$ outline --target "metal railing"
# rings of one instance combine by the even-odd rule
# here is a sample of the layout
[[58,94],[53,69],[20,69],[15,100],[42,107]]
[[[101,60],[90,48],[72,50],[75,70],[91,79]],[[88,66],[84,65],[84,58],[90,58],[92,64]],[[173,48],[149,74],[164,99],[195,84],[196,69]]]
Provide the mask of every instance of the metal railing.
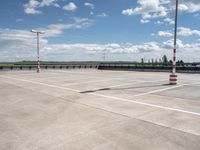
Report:
[[[140,63],[117,63],[110,62],[106,63],[95,63],[83,64],[79,63],[75,64],[76,63],[66,64],[42,64],[41,67],[42,70],[53,69],[65,70],[66,69],[90,69],[109,70],[122,70],[145,71],[151,71],[166,72],[170,72],[172,68],[171,65],[172,64],[165,64],[159,63],[161,64],[149,63],[142,64]],[[0,71],[7,70],[36,70],[37,68],[37,64],[28,64],[24,65],[22,64],[19,64],[15,65],[0,65]],[[183,64],[181,64],[177,65],[177,72],[183,72],[200,73],[200,66],[199,64],[185,63]]]

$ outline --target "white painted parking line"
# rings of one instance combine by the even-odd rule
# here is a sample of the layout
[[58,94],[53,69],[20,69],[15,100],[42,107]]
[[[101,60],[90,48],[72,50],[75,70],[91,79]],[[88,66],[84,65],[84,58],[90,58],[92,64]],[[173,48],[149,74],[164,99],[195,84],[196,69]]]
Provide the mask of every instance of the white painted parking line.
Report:
[[[78,85],[82,84],[93,83],[103,82],[108,81],[112,81],[117,79],[110,79],[104,80],[106,79],[102,80],[95,80],[82,82],[76,83],[66,84],[66,86]],[[84,78],[84,80],[85,80],[85,79]]]
[[173,86],[166,88],[155,90],[147,92],[134,95],[135,96],[142,96],[156,93],[169,90],[181,87],[185,86],[183,85],[176,85],[178,86]]
[[[88,74],[88,72],[84,71],[80,72],[78,69],[76,73],[76,71],[62,70],[56,70],[56,72],[58,72],[62,73],[60,72],[65,73],[78,74]],[[44,71],[47,72],[55,72],[55,70],[47,70],[49,71]]]
[[13,74],[12,73],[8,75],[15,76],[20,76],[18,75],[22,76],[26,76],[38,74],[36,72],[34,73],[35,72],[32,73],[28,72],[30,73],[25,73]]
[[[154,83],[163,81],[167,81],[165,80],[161,80],[149,81],[135,80],[131,80],[129,81],[131,82],[122,84],[110,86],[107,88],[113,88],[120,87],[128,85],[132,85],[136,82],[137,83]],[[134,83],[133,84],[133,82],[134,82]]]
[[36,84],[37,84],[41,85],[55,88],[62,89],[75,92],[79,92],[81,91],[77,90],[65,87],[58,86],[50,84],[44,83],[41,82],[28,80],[16,78],[10,77],[4,77],[3,75],[3,77],[8,79],[12,79],[25,82]]
[[200,85],[200,82],[197,82],[189,84],[184,84],[189,86],[192,85]]
[[184,113],[189,114],[200,116],[200,113],[189,111],[184,110],[180,109],[173,108],[164,106],[157,105],[148,103],[141,102],[128,99],[121,98],[117,97],[110,96],[99,94],[94,93],[90,93],[90,95],[98,96],[101,97],[108,98],[120,101],[128,102],[142,105],[153,107],[162,109],[166,110],[177,111],[175,112],[180,112]]
[[[184,109],[179,109],[163,106],[153,104],[142,102],[132,100],[128,99],[122,98],[111,96],[104,95],[95,93],[86,93],[90,95],[106,98],[111,99],[112,99],[124,102],[128,102],[142,105],[151,107],[160,108],[160,109],[174,111],[183,113],[188,114],[200,116],[200,113],[190,111],[182,110]],[[27,80],[16,78],[2,76],[0,76],[4,78],[16,80],[30,83],[37,84],[41,85],[55,88],[62,89],[66,90],[80,93],[81,91],[75,89],[63,87],[55,85],[48,84],[40,82],[33,81]],[[172,89],[172,87],[169,88]],[[177,89],[177,86],[176,87]]]

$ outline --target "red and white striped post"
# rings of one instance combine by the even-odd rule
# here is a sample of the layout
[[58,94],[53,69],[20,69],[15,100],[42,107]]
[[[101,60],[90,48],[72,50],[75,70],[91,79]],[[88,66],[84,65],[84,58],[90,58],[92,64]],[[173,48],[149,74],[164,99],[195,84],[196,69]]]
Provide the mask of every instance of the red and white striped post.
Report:
[[177,78],[178,76],[176,74],[176,55],[177,41],[176,43],[177,39],[177,26],[178,12],[178,0],[176,0],[176,6],[175,21],[174,36],[174,42],[173,55],[173,59],[172,70],[172,74],[170,74],[169,83],[173,85],[176,85],[177,83]]

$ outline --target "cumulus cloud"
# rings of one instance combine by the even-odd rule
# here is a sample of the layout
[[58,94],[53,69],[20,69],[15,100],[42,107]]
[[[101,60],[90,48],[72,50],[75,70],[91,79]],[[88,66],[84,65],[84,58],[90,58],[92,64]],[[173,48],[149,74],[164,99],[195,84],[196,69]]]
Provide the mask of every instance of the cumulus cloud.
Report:
[[160,1],[158,0],[139,0],[137,1],[140,6],[139,6],[135,8],[127,9],[122,11],[122,14],[127,15],[131,15],[144,14],[152,12],[159,12],[163,10],[163,9],[160,5]]
[[[189,0],[191,1],[185,0],[180,0],[179,3],[179,10],[183,12],[194,13],[195,12],[199,12],[200,10],[200,1],[198,0]],[[176,5],[174,3],[176,2],[172,1],[173,4]]]
[[[19,56],[20,53],[20,57],[24,59],[30,59],[35,57],[35,43],[36,37],[34,34],[29,31],[25,30],[9,29],[0,29],[0,52],[2,56],[2,58],[0,55],[0,59],[5,61],[9,59],[14,59]],[[94,24],[94,21],[87,18],[71,18],[71,23],[65,24],[53,24],[49,25],[45,28],[37,28],[37,30],[41,30],[45,31],[45,34],[41,35],[40,38],[41,46],[41,50],[51,49],[51,47],[47,46],[48,44],[48,38],[59,36],[63,34],[65,30],[75,30],[88,28]],[[8,56],[8,59],[7,57],[4,56]]]
[[139,6],[135,8],[131,8],[123,10],[122,9],[122,14],[125,15],[131,16],[132,15],[142,15],[142,20],[144,20],[140,22],[144,23],[146,19],[147,20],[154,18],[163,17],[167,16],[168,13],[166,8],[162,5],[165,5],[161,3],[160,0],[139,0],[136,2],[140,5]]
[[75,11],[77,8],[76,4],[72,2],[69,2],[67,5],[63,6],[63,9],[69,11]]
[[24,12],[27,14],[40,14],[43,12],[39,10],[36,10],[41,7],[46,7],[44,6],[48,7],[46,6],[52,6],[59,7],[59,4],[55,3],[58,1],[56,0],[44,0],[40,1],[36,0],[29,0],[29,2],[23,5],[24,7]]
[[[35,44],[36,38],[30,31],[13,29],[0,29],[0,53],[3,55],[0,55],[0,59],[3,61],[11,61],[20,60],[20,58],[27,59],[31,59],[35,58],[36,54],[36,46]],[[41,46],[42,47],[48,43],[49,42],[45,39],[41,38],[40,40]]]
[[[162,47],[163,48],[169,49],[173,49],[174,41],[174,39],[170,39],[170,40],[163,42]],[[181,40],[179,39],[177,39],[177,48],[179,49],[180,48],[184,48],[185,46]]]
[[[175,5],[175,1],[173,0],[137,0],[138,6],[134,8],[129,8],[122,10],[122,14],[125,15],[129,16],[136,15],[141,15],[141,23],[143,23],[146,21],[144,20],[149,20],[158,18],[162,18],[164,22],[165,22],[171,25],[175,23],[174,22],[170,17],[169,19],[169,13],[170,15],[173,11],[174,13]],[[198,0],[189,0],[191,1],[185,0],[179,0],[179,9],[181,12],[190,13],[195,13],[200,12],[200,1]]]
[[[109,43],[105,44],[89,43],[60,44],[49,44],[47,38],[57,35],[62,33],[57,31],[55,34],[42,36],[40,39],[41,45],[41,56],[42,60],[74,60],[101,60],[102,53],[106,51],[108,56],[109,54],[110,60],[130,60],[137,60],[139,61],[142,57],[147,59],[156,58],[161,58],[165,53],[170,57],[173,47],[173,39],[166,41],[161,43],[152,41],[153,42],[146,42],[138,44],[124,43]],[[34,34],[30,33],[30,31],[11,29],[0,29],[0,59],[3,61],[26,60],[35,60],[36,56],[36,46],[35,44],[36,38]],[[200,55],[200,45],[198,41],[195,43],[184,43],[178,39],[177,41],[178,49],[177,53],[178,57],[185,60],[189,60],[190,56],[194,57]],[[47,27],[48,29],[52,28],[58,31],[60,31],[70,27],[63,25],[51,25]]]
[[140,22],[144,24],[144,23],[148,23],[150,21],[148,20],[141,19]]
[[87,7],[92,8],[90,9],[95,9],[95,8],[94,4],[87,2],[86,2],[83,4]]
[[175,21],[173,19],[169,18],[166,18],[162,21],[166,22],[171,25],[175,24]]
[[158,36],[165,37],[170,37],[174,35],[169,31],[159,31],[158,34]]
[[[178,27],[177,35],[178,34],[180,36],[200,36],[200,30],[194,30],[189,28],[183,27]],[[161,37],[172,37],[173,35],[173,31],[171,30],[169,31],[159,31],[156,35],[160,36]]]
[[[110,43],[106,44],[88,44],[83,43],[67,44],[49,44],[47,38],[61,34],[63,30],[67,28],[71,28],[71,26],[59,25],[49,25],[46,30],[54,29],[53,33],[46,32],[46,34],[40,37],[41,47],[41,57],[47,60],[51,59],[60,60],[63,56],[68,57],[69,54],[75,56],[69,58],[73,58],[76,60],[80,60],[85,57],[86,59],[89,54],[96,54],[100,55],[102,52],[106,51],[106,52],[114,55],[117,54],[127,54],[127,56],[132,53],[135,54],[143,53],[147,52],[160,51],[159,44],[155,42],[150,42],[137,45],[129,44]],[[2,57],[0,54],[0,59],[5,61],[8,60],[12,61],[16,59],[27,60],[34,60],[36,55],[36,47],[35,42],[37,37],[29,31],[12,29],[0,29],[1,36],[0,37],[0,50]],[[6,54],[7,58],[2,54]],[[95,58],[87,58],[90,60]],[[84,57],[81,56],[84,55]]]
[[40,7],[49,6],[61,7],[58,5],[60,4],[55,3],[59,0],[42,0],[41,4],[40,2]]
[[[120,43],[122,44],[117,43],[99,44],[86,44],[82,43],[70,44],[50,44],[46,45],[43,49],[44,52],[45,50],[46,55],[57,54],[65,54],[63,55],[72,54],[77,54],[77,52],[80,54],[85,54],[85,57],[87,57],[87,54],[96,54],[100,55],[105,52],[113,56],[117,54],[119,54],[119,55],[121,58],[123,54],[127,54],[127,56],[131,54],[138,55],[142,53],[146,53],[157,52],[162,50],[163,49],[159,48],[159,44],[155,42],[147,42],[149,43],[144,43],[140,45],[127,44]],[[79,54],[79,60],[82,59]],[[120,59],[119,56],[118,59]]]
[[178,30],[179,30],[178,33],[179,35],[184,36],[191,36],[195,35],[196,36],[200,36],[200,30],[193,30],[189,28],[181,27],[179,27]]
[[155,22],[156,26],[157,25],[163,24],[163,22],[158,20],[158,21]]
[[43,13],[41,11],[37,10],[35,10],[39,7],[40,3],[39,1],[35,0],[31,0],[26,4],[24,6],[24,12],[27,14],[38,14]]
[[[82,60],[83,57],[87,58],[89,54],[101,55],[101,53],[105,51],[113,55],[120,54],[118,58],[122,56],[122,54],[131,54],[138,55],[141,53],[149,53],[157,51],[161,52],[159,43],[155,42],[142,43],[137,45],[124,43],[119,43],[97,44],[88,44],[83,43],[67,44],[49,44],[47,38],[61,34],[64,28],[72,28],[64,25],[49,25],[46,30],[54,29],[53,33],[47,33],[40,38],[41,46],[41,57],[47,60],[51,59],[58,60],[65,56],[66,59],[70,54],[70,59],[74,58],[74,60]],[[1,36],[0,37],[0,48],[1,54],[5,54],[10,57],[0,56],[0,60],[8,60],[12,61],[16,59],[27,60],[34,60],[36,55],[36,47],[35,42],[37,37],[28,31],[12,29],[0,29]],[[88,60],[95,59],[93,58],[88,58]],[[71,57],[72,54],[74,57]]]

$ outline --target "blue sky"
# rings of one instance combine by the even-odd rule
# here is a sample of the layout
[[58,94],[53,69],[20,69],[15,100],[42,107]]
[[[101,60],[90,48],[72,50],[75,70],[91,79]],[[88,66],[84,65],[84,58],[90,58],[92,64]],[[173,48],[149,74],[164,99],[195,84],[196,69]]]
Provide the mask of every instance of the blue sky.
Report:
[[[105,51],[107,60],[121,60],[138,61],[144,57],[146,62],[150,59],[160,59],[165,53],[170,59],[172,55],[174,19],[174,12],[175,0],[14,0],[10,1],[6,0],[1,0],[0,11],[0,61],[36,60],[36,43],[35,35],[29,31],[33,29],[46,31],[41,38],[41,56],[42,60],[68,61],[77,60],[102,60]],[[200,61],[200,0],[179,0],[178,43],[178,50],[177,57],[186,61]]]

